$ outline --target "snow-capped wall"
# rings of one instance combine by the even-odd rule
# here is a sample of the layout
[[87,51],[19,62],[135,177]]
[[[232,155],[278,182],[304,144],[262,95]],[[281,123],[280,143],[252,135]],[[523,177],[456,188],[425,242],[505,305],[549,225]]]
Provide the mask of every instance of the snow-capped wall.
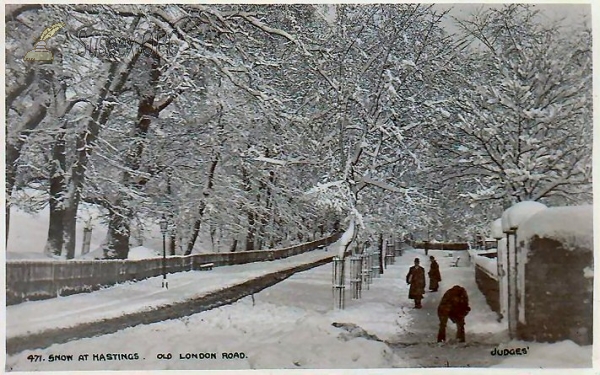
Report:
[[568,339],[580,341],[584,346],[592,343],[593,323],[593,207],[589,206],[560,207],[548,208],[533,215],[521,224],[517,232],[518,277],[518,338],[525,340],[546,341],[553,342]]
[[589,250],[593,249],[593,205],[587,205],[585,206],[578,206],[556,207],[549,208],[532,216],[525,222],[521,224],[517,232],[517,237],[519,242],[524,241],[523,249],[527,249],[527,245],[531,238],[535,236],[560,241],[565,248],[569,250],[579,249],[580,250]]
[[540,211],[544,210],[548,207],[541,203],[533,201],[524,201],[516,204],[505,210],[503,214],[501,219],[502,227],[502,231],[506,232],[512,229],[518,228],[523,222],[533,215]]

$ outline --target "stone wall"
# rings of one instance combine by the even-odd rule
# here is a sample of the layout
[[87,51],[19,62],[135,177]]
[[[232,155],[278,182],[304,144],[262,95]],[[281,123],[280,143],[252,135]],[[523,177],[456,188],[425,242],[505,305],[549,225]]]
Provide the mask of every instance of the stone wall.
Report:
[[543,342],[554,342],[569,339],[581,345],[592,345],[593,311],[593,275],[591,270],[593,266],[593,249],[565,249],[560,241],[535,236],[529,240],[528,261],[525,266],[525,297],[524,301],[525,323],[518,323],[517,334],[519,339]]
[[476,282],[479,289],[485,297],[487,303],[494,312],[500,314],[500,291],[499,284],[498,280],[490,275],[482,268],[476,265],[475,268],[475,272]]
[[[140,260],[93,260],[33,261],[27,260],[6,262],[6,304],[11,305],[30,300],[37,300],[93,291],[101,287],[129,281],[139,280],[162,275],[163,258],[152,258]],[[281,249],[263,250],[239,252],[197,254],[185,256],[172,256],[165,259],[165,273],[171,273],[197,270],[202,264],[213,263],[215,267],[221,266],[281,259],[300,254],[328,245],[338,240],[342,234],[338,233],[326,238]]]

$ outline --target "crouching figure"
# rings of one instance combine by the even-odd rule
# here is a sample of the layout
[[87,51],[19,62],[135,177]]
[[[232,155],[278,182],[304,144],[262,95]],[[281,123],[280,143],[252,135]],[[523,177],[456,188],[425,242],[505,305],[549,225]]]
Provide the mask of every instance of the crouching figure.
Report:
[[465,342],[465,318],[470,311],[468,296],[467,291],[462,287],[458,285],[455,285],[444,294],[438,307],[439,327],[438,337],[437,341],[442,342],[446,340],[446,328],[448,320],[449,319],[457,325],[457,339],[461,342]]

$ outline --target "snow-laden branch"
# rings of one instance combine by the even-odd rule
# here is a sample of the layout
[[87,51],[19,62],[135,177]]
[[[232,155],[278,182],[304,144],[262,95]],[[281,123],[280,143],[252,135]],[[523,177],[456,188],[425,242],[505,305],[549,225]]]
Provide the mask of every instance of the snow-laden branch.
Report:
[[360,180],[362,182],[369,185],[375,186],[380,188],[391,192],[404,194],[406,191],[407,186],[398,187],[394,186],[382,181],[376,180],[372,178],[367,176],[363,176]]
[[284,166],[288,164],[288,162],[282,160],[271,158],[266,157],[262,156],[259,156],[252,159],[252,160],[269,163],[269,164],[273,164],[277,165]]
[[314,187],[310,189],[305,193],[308,195],[310,195],[325,191],[333,187],[339,187],[343,185],[344,184],[344,180],[336,180],[338,181],[334,181],[322,184],[318,184]]
[[267,33],[272,34],[279,35],[289,40],[295,44],[302,49],[303,53],[307,56],[311,56],[311,53],[307,51],[302,43],[301,43],[295,38],[284,30],[274,28],[266,25],[254,17],[247,13],[240,13],[240,16],[253,25],[257,27]]

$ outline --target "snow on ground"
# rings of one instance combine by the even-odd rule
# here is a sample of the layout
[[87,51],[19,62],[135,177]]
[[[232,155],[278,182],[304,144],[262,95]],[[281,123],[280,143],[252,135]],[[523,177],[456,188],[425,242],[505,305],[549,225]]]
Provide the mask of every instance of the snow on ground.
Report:
[[331,256],[331,252],[317,250],[307,253],[270,262],[259,262],[241,265],[217,267],[210,271],[191,271],[167,275],[169,290],[161,288],[162,276],[155,277],[136,282],[125,282],[90,293],[84,293],[38,301],[31,301],[6,307],[7,337],[19,336],[54,328],[69,327],[84,323],[120,316],[124,314],[147,310],[160,306],[195,298],[216,290],[241,283],[250,279]]
[[[435,257],[440,266],[442,279],[439,291],[435,293],[426,293],[423,301],[424,307],[432,307],[436,310],[440,299],[446,291],[456,285],[461,285],[467,289],[469,296],[469,302],[472,310],[466,318],[467,338],[474,335],[480,341],[496,341],[505,339],[505,335],[508,328],[506,324],[497,322],[497,314],[490,309],[483,295],[477,287],[473,268],[468,262],[467,251],[455,251],[451,252],[430,250],[428,254]],[[408,250],[402,260],[411,264],[405,263],[401,267],[401,275],[405,276],[413,262],[414,258],[419,258],[422,266],[429,270],[429,256],[425,256],[423,250]],[[437,325],[432,325],[431,340],[435,341],[437,333]],[[461,258],[458,268],[449,266],[457,256]],[[451,338],[455,331],[449,331],[448,337]],[[448,253],[453,253],[453,257],[446,257]],[[454,329],[452,324],[449,324],[450,330]],[[408,295],[408,288],[405,293]]]
[[139,260],[143,259],[154,258],[162,256],[162,255],[159,251],[142,246],[138,246],[130,249],[128,255],[128,259],[135,260]]
[[[543,344],[508,342],[505,324],[496,322],[496,314],[486,305],[484,296],[476,289],[473,270],[466,262],[459,267],[450,267],[451,259],[442,251],[430,251],[440,263],[443,278],[440,293],[426,293],[422,310],[413,310],[405,280],[407,270],[417,256],[427,268],[428,259],[422,250],[409,250],[388,267],[380,278],[375,278],[368,290],[364,287],[361,300],[352,300],[348,287],[345,310],[334,309],[331,285],[331,263],[295,275],[254,295],[225,306],[178,319],[133,327],[112,334],[78,340],[40,350],[29,350],[7,357],[7,367],[17,371],[116,370],[306,369],[311,368],[332,369],[410,367],[459,365],[511,367],[572,367],[591,366],[591,348],[581,348],[570,342]],[[183,292],[174,286],[187,282],[183,289],[219,289],[225,281],[223,276],[246,278],[254,273],[243,269],[265,270],[280,261],[272,262],[215,268],[212,272],[183,272],[180,279],[169,276],[174,289],[160,290],[160,279],[115,287],[83,295],[26,303],[30,315],[36,310],[39,319],[52,314],[56,319],[48,327],[74,318],[78,322],[88,321],[93,313],[99,316],[122,312],[132,297],[140,291],[149,292],[153,287],[156,292],[141,299],[148,304],[165,303],[185,297]],[[448,344],[436,345],[437,320],[435,309],[443,292],[456,284],[463,285],[468,289],[472,311],[467,317],[467,344],[452,342],[455,333],[454,324],[449,324]],[[32,362],[26,359],[31,354],[39,354],[47,358],[51,354],[73,354],[75,359],[70,362]],[[501,357],[490,354],[493,348],[514,348],[527,346],[531,349],[526,356]],[[92,360],[92,354],[124,353],[140,359],[113,361]],[[7,308],[10,332],[24,318],[17,306]],[[59,318],[66,305],[70,310],[76,300],[75,309],[88,308],[77,315]],[[207,353],[208,359],[185,359],[189,353]],[[223,353],[239,353],[235,359],[223,359]],[[89,354],[89,360],[78,361],[79,354]],[[157,359],[159,355],[172,354],[172,359]],[[30,323],[21,323],[21,332],[26,331]],[[325,251],[315,251],[315,257],[327,255]],[[97,298],[112,289],[114,294]],[[217,359],[209,359],[212,352]]]

